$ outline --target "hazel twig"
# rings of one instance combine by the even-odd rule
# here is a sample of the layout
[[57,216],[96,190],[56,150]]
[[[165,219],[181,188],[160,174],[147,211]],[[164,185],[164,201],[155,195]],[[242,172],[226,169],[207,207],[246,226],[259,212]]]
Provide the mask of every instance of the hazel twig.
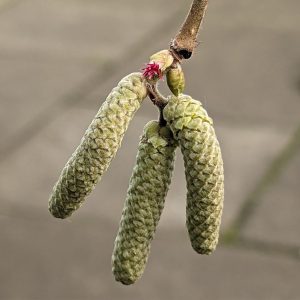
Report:
[[194,0],[185,21],[182,25],[178,33],[171,42],[170,47],[171,51],[180,59],[188,59],[191,57],[194,50],[197,44],[197,37],[200,26],[204,17],[208,2],[208,0]]

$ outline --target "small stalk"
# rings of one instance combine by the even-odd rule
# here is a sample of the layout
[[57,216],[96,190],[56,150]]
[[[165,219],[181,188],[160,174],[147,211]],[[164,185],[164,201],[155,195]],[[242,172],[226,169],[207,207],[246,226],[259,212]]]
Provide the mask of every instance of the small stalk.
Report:
[[163,96],[158,90],[157,86],[157,82],[156,82],[152,84],[148,83],[147,84],[148,95],[150,99],[153,103],[153,104],[159,108],[163,109],[167,104],[168,103],[168,99]]
[[161,106],[159,109],[159,126],[161,127],[165,127],[167,125],[167,121],[164,119],[163,114],[163,109]]
[[164,119],[163,114],[163,110],[166,105],[167,105],[168,101],[158,90],[157,86],[157,82],[156,82],[152,84],[148,83],[147,84],[148,95],[153,104],[159,109],[159,123],[160,127],[162,127],[166,126],[166,122]]

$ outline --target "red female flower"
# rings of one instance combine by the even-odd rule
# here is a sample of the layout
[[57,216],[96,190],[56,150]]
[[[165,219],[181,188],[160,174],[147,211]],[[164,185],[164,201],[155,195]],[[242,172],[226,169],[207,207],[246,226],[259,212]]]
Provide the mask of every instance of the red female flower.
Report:
[[150,80],[154,80],[162,78],[163,74],[158,63],[152,62],[153,63],[148,63],[145,68],[141,69],[143,70],[143,75],[146,79]]

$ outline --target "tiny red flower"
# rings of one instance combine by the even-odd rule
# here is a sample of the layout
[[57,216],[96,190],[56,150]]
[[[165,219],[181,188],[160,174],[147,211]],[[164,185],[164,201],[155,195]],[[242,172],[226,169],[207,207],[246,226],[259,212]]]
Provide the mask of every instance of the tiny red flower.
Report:
[[162,78],[163,75],[161,70],[159,64],[158,64],[154,62],[152,63],[148,63],[145,68],[141,69],[143,70],[143,75],[146,79],[153,80]]

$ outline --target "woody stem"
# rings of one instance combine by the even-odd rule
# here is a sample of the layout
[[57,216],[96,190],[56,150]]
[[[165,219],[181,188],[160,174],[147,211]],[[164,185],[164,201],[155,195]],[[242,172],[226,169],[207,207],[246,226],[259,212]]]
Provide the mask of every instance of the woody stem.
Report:
[[157,82],[153,83],[154,84],[147,83],[148,95],[153,104],[159,109],[159,125],[162,127],[166,126],[166,122],[163,117],[163,110],[166,105],[167,105],[168,101],[158,90],[157,86]]
[[166,106],[168,102],[167,98],[164,97],[158,90],[157,86],[157,82],[153,83],[154,84],[147,83],[148,94],[150,99],[153,103],[155,105],[159,108],[162,109]]
[[208,0],[193,0],[193,2],[189,12],[184,22],[179,30],[177,34],[171,42],[170,49],[181,59],[186,59],[190,58],[198,42],[196,41],[199,29],[204,17],[206,9],[208,4]]

